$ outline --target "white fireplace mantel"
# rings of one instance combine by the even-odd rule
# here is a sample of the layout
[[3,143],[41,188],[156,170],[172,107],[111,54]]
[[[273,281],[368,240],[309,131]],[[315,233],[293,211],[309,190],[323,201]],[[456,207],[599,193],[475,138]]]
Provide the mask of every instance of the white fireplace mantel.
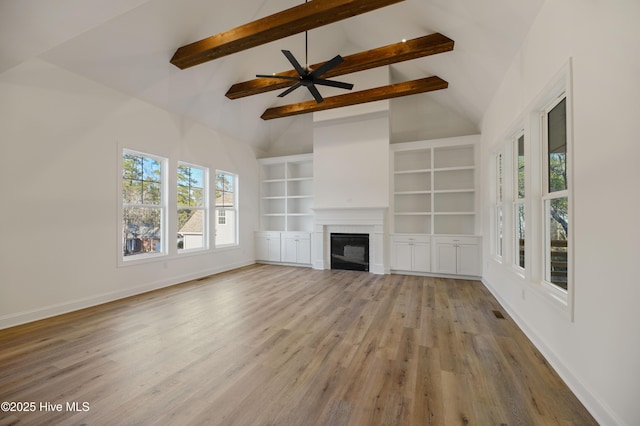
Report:
[[314,208],[314,244],[312,248],[312,265],[314,269],[330,269],[330,233],[360,233],[369,235],[369,268],[371,273],[378,274],[385,274],[385,246],[384,242],[385,230],[385,219],[388,207],[358,207],[354,208],[342,207],[334,208]]

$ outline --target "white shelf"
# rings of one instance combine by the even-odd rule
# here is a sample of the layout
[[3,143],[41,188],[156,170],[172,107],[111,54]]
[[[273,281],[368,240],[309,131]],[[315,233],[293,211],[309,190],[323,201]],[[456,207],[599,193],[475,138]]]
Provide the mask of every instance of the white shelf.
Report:
[[429,194],[433,191],[425,191],[422,190],[418,191],[398,191],[394,192],[394,195],[418,195]]
[[425,173],[433,171],[429,168],[430,169],[418,169],[410,170],[398,171],[394,171],[394,174],[399,175],[406,174]]
[[457,193],[475,193],[475,189],[471,189],[467,188],[468,189],[455,189],[441,190],[437,190],[431,191],[435,194]]
[[475,170],[475,166],[462,166],[460,167],[449,167],[439,168],[435,168],[432,170],[436,172],[449,171],[470,170]]
[[464,215],[462,216],[470,215],[474,215],[477,213],[473,212],[455,211],[445,211],[441,212],[433,212],[430,214],[437,215],[443,215],[447,216],[456,215]]

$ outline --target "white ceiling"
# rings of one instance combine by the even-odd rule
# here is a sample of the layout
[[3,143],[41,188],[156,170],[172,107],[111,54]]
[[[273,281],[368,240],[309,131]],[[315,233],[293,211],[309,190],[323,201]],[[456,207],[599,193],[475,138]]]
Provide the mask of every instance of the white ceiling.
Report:
[[[304,35],[300,34],[184,70],[177,68],[168,62],[178,47],[302,3],[294,0],[61,0],[50,2],[34,0],[0,0],[0,74],[26,60],[37,57],[82,76],[187,117],[250,144],[257,150],[264,150],[300,117],[263,121],[259,117],[266,108],[299,101],[311,97],[301,89],[282,99],[272,92],[232,101],[223,96],[233,83],[254,78],[255,74],[282,71],[292,68],[279,49],[289,49],[302,63],[304,58]],[[406,0],[400,3],[329,25],[309,32],[309,63],[315,63],[330,59],[337,54],[347,55],[439,31],[455,41],[454,51],[393,66],[393,79],[413,79],[436,74],[449,82],[449,89],[433,95],[445,107],[479,126],[483,114],[506,70],[520,46],[544,0]],[[345,76],[339,80],[352,82],[358,87],[358,83]]]

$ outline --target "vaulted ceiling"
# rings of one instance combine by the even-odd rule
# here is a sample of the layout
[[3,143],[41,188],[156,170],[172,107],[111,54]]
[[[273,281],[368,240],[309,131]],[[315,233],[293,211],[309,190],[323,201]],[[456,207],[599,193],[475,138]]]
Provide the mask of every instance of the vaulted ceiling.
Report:
[[[307,90],[298,90],[284,98],[276,98],[277,92],[268,92],[232,100],[224,96],[232,85],[256,78],[255,74],[274,73],[292,69],[280,49],[290,50],[298,59],[305,56],[305,34],[297,34],[181,70],[169,62],[179,47],[299,5],[305,1],[281,0],[100,0],[42,2],[34,0],[4,0],[0,5],[0,73],[34,57],[44,60],[99,83],[144,100],[170,111],[184,115],[208,127],[235,137],[261,151],[267,151],[272,142],[303,118],[298,116],[266,121],[260,118],[266,110],[311,100]],[[450,83],[447,89],[414,96],[423,96],[479,127],[483,113],[539,10],[544,0],[407,0],[321,27],[309,31],[309,62],[313,64],[328,60],[338,54],[345,56],[438,32],[455,41],[453,51],[390,65],[394,84],[437,76]],[[357,91],[360,75],[348,74],[340,79],[354,84]]]

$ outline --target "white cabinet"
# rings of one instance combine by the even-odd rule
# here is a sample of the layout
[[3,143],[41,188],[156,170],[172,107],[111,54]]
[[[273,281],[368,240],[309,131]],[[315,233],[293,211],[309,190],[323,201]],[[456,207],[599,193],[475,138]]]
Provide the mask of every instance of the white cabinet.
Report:
[[310,233],[284,232],[281,235],[281,261],[286,263],[311,264],[311,244]]
[[479,238],[475,237],[461,236],[462,237],[451,236],[447,237],[434,237],[434,245],[435,249],[434,258],[434,272],[438,273],[474,276],[479,276],[481,273],[480,269],[481,261]]
[[431,255],[430,240],[430,236],[420,235],[394,235],[391,239],[391,248],[392,254],[391,269],[402,271],[427,272],[431,272],[431,264],[430,259]]
[[256,259],[258,260],[270,262],[281,262],[281,238],[279,232],[257,232],[255,236],[256,254]]

